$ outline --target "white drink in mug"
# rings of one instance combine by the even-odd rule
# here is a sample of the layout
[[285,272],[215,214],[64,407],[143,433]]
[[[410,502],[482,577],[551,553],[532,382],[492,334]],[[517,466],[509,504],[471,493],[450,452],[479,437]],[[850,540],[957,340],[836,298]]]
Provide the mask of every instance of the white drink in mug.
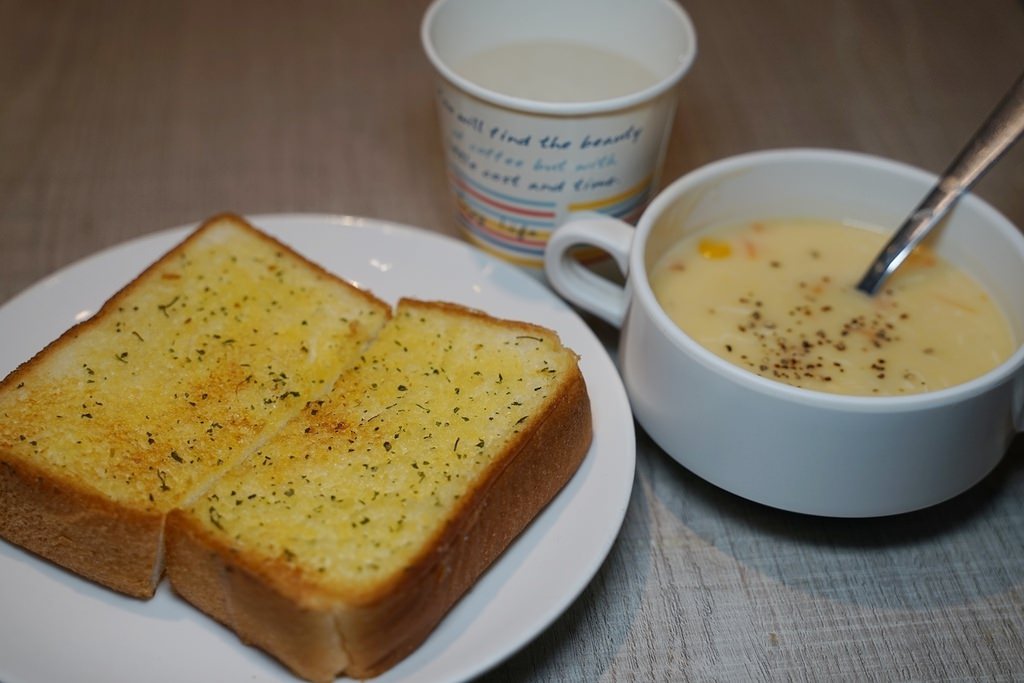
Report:
[[453,65],[455,72],[487,89],[526,99],[547,102],[592,102],[622,97],[653,86],[660,80],[655,73],[637,60],[604,48],[580,43],[556,41],[524,41],[501,45],[483,50]]

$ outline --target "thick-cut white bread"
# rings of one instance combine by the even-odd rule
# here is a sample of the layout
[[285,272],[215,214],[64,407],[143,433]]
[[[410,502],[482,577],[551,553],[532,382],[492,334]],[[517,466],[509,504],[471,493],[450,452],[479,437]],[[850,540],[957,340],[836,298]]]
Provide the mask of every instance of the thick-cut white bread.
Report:
[[374,341],[324,399],[309,401],[299,415],[189,505],[168,515],[168,577],[178,593],[309,680],[327,681],[342,673],[359,678],[377,675],[417,648],[447,611],[572,476],[590,446],[591,410],[576,356],[549,329],[501,320],[454,305],[404,300]]
[[396,310],[318,267],[234,216],[211,219],[114,296],[92,318],[72,328],[0,382],[0,536],[111,588],[139,597],[151,596],[165,566],[178,593],[309,680],[330,680],[340,673],[363,678],[385,671],[417,647],[456,601],[573,475],[590,446],[590,404],[576,357],[549,329],[498,319],[452,304],[403,300]]
[[303,407],[323,396],[390,315],[390,307],[319,268],[236,217],[224,215],[210,220],[108,301],[92,318],[74,327],[0,382],[0,536],[111,588],[139,597],[152,595],[162,570],[162,537],[166,512],[190,499],[241,460]]

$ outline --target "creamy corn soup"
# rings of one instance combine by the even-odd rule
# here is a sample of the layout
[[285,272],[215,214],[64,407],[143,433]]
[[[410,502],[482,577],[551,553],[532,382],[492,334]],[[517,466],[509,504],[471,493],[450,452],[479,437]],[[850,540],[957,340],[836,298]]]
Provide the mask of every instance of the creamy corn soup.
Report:
[[683,239],[664,255],[650,272],[651,287],[664,310],[685,333],[722,358],[762,376],[803,388],[852,395],[897,395],[937,390],[978,377],[1006,360],[1017,347],[1008,320],[979,283],[925,247],[918,248],[873,298],[858,291],[854,287],[887,238],[881,233],[836,222],[787,220],[755,222],[719,228]]

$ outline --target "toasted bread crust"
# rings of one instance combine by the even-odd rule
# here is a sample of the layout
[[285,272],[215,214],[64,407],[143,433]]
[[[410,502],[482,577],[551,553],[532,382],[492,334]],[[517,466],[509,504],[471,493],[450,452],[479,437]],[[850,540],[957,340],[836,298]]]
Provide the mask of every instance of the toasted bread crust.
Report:
[[255,574],[242,567],[232,553],[182,511],[176,510],[168,516],[167,569],[174,590],[191,604],[234,631],[244,643],[257,646],[283,662],[299,675],[313,681],[332,681],[348,664],[347,654],[339,646],[338,633],[330,611],[307,609],[294,600],[272,589]]
[[338,614],[339,635],[353,657],[345,673],[359,679],[379,675],[416,649],[456,602],[569,481],[588,452],[592,436],[590,405],[582,375],[577,374],[550,406],[547,414],[506,454],[451,521],[443,534],[389,592],[374,602]]
[[161,566],[163,515],[128,509],[87,491],[77,483],[64,480],[29,463],[3,459],[0,452],[0,536],[89,579],[134,597],[147,598],[152,596],[159,580],[157,568]]
[[569,480],[587,453],[592,437],[591,410],[584,380],[577,369],[541,418],[496,461],[483,481],[463,498],[464,502],[439,535],[429,543],[413,565],[369,596],[356,596],[356,601],[303,595],[303,586],[283,564],[271,569],[227,548],[220,537],[214,537],[177,510],[168,519],[168,572],[173,588],[198,608],[235,630],[243,641],[261,647],[310,681],[330,681],[340,674],[363,679],[381,674],[417,648],[457,601]]
[[[153,595],[162,570],[163,512],[134,509],[94,493],[86,483],[65,479],[20,457],[0,441],[0,536],[66,568],[112,589],[135,597],[146,598]],[[148,274],[183,251],[212,221],[208,221],[119,290],[91,317],[73,326],[0,381],[0,392],[13,390],[34,367],[46,362],[47,358],[75,342],[84,332],[97,325],[140,286]]]

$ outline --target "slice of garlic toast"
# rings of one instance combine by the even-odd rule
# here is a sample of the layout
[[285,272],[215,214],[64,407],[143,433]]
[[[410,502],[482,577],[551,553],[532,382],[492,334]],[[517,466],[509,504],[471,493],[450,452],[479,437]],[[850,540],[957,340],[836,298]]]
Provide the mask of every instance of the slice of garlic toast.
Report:
[[454,305],[403,300],[379,335],[324,399],[309,401],[298,416],[189,505],[170,514],[168,521],[168,575],[176,592],[309,680],[328,681],[341,673],[356,677],[377,676],[420,645],[445,613],[573,475],[588,450],[592,435],[590,404],[576,357],[550,329],[501,320]]
[[391,314],[389,306],[330,274],[237,217],[226,215],[211,219],[116,294],[92,317],[72,328],[0,382],[0,535],[58,564],[116,590],[138,597],[151,596],[161,575],[164,519],[169,510],[186,502],[243,459],[304,406],[324,395]]

